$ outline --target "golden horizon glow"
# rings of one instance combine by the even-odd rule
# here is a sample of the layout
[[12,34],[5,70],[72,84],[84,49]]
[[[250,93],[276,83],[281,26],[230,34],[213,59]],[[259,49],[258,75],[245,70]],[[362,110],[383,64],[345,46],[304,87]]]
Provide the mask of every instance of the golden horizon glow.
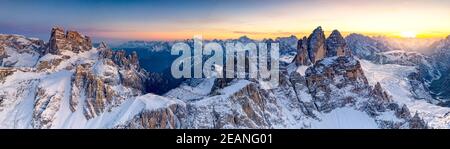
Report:
[[[269,38],[274,39],[278,37],[288,37],[292,35],[296,36],[297,38],[308,37],[311,33],[286,32],[282,33],[272,32],[274,33],[249,33],[241,32],[243,33],[235,32],[227,32],[223,31],[221,32],[215,31],[205,32],[188,31],[184,32],[125,32],[115,33],[105,32],[101,32],[93,33],[100,37],[107,37],[112,39],[121,40],[121,39],[126,40],[180,40],[191,39],[195,36],[201,35],[205,40],[210,40],[217,39],[221,40],[230,39],[236,39],[243,36],[246,36],[252,39],[260,40]],[[410,31],[396,32],[377,33],[373,32],[344,32],[340,31],[344,37],[352,33],[360,34],[371,37],[382,36],[394,38],[429,38],[431,39],[444,38],[450,35],[450,34],[434,34],[418,33]],[[324,32],[327,38],[331,34],[331,30],[325,30]]]
[[92,37],[94,41],[102,40],[109,41],[146,40],[181,40],[191,38],[195,35],[202,35],[206,39],[233,39],[245,35],[251,38],[256,39],[283,37],[294,35],[298,37],[308,36],[316,27],[321,26],[328,36],[333,29],[339,30],[344,36],[350,33],[357,33],[369,36],[383,36],[399,38],[444,38],[450,34],[450,0],[295,0],[286,0],[202,1],[188,1],[177,0],[173,1],[132,1],[128,2],[116,1],[95,2],[79,1],[68,3],[54,3],[50,1],[32,1],[25,3],[18,1],[5,1],[0,4],[0,33],[15,34],[22,34],[44,38],[48,38],[48,31],[55,25],[79,31]]
[[406,38],[416,38],[416,33],[412,31],[403,31],[405,32],[401,32],[400,35],[401,37]]
[[294,35],[300,38],[304,36],[308,36],[316,27],[321,26],[325,32],[327,37],[332,30],[337,29],[345,36],[351,33],[357,33],[369,36],[382,36],[398,38],[444,38],[450,35],[450,9],[447,1],[412,1],[398,0],[360,1],[344,0],[337,2],[322,1],[322,0],[296,4],[295,2],[283,5],[279,5],[273,6],[267,9],[258,9],[244,12],[238,14],[232,11],[213,11],[208,13],[211,17],[192,20],[185,20],[177,22],[167,21],[169,22],[123,22],[119,24],[113,24],[111,28],[119,28],[123,29],[132,28],[140,31],[130,31],[102,33],[92,33],[96,36],[119,39],[152,40],[178,40],[189,39],[196,35],[201,35],[206,39],[231,39],[238,38],[245,35],[253,39],[258,39],[284,37]]

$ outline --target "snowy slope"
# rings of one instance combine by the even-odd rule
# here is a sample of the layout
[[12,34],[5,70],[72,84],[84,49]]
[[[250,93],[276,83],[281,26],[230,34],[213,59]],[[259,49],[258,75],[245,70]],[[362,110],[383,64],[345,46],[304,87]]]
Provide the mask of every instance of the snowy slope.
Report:
[[[71,66],[83,64],[92,64],[94,72],[97,76],[108,77],[103,75],[108,73],[117,74],[112,76],[117,76],[118,69],[109,65],[105,65],[99,60],[97,48],[77,54],[68,51],[63,52],[62,55],[56,55],[48,54],[40,58],[38,62],[49,61],[67,56],[71,56],[50,69],[39,71],[32,68],[27,71],[16,70],[12,75],[8,76],[0,85],[1,90],[0,93],[4,98],[0,107],[0,128],[33,128],[37,127],[50,128],[112,128],[125,123],[141,112],[155,110],[167,107],[173,104],[185,105],[181,101],[151,94],[148,94],[127,99],[117,106],[91,119],[87,119],[83,112],[83,106],[79,106],[74,112],[70,110],[72,79],[74,73],[74,69],[69,69]],[[118,93],[127,94],[127,88],[119,84],[113,87],[117,89]],[[84,105],[85,101],[78,101]],[[119,79],[115,77],[111,80]]]
[[428,102],[424,100],[420,100],[414,99],[411,90],[411,86],[407,77],[407,75],[417,70],[411,66],[403,66],[395,64],[387,64],[383,65],[375,64],[365,60],[360,60],[364,72],[368,79],[369,83],[374,84],[378,81],[394,99],[397,102],[404,104],[414,113],[418,113],[428,124],[430,126],[434,128],[450,128],[450,108],[446,107],[442,107]]
[[348,107],[343,107],[345,108],[340,108],[336,109],[329,113],[323,114],[319,117],[321,117],[321,121],[316,121],[311,124],[312,128],[317,129],[374,129],[378,128],[377,124],[374,119],[370,117],[365,113]]
[[[122,51],[113,51],[102,44],[97,48],[90,48],[90,43],[83,43],[82,47],[89,47],[89,49],[78,49],[66,44],[77,44],[66,38],[54,43],[66,48],[60,49],[52,49],[54,53],[48,53],[46,49],[34,48],[30,50],[27,45],[33,44],[37,41],[14,35],[14,40],[6,40],[4,48],[10,56],[2,60],[15,61],[13,65],[0,68],[0,128],[423,128],[420,118],[412,116],[416,112],[428,122],[430,126],[442,128],[449,122],[445,120],[447,109],[437,107],[422,100],[412,99],[411,88],[408,81],[408,74],[416,71],[415,67],[394,65],[378,65],[365,61],[359,61],[350,56],[325,58],[310,66],[297,66],[292,60],[297,40],[295,36],[276,39],[283,42],[284,59],[280,72],[280,86],[271,88],[261,80],[253,79],[222,79],[218,78],[196,79],[188,79],[180,85],[161,96],[145,92],[142,84],[148,77],[144,71],[140,71],[136,55],[127,55]],[[163,50],[167,43],[156,43],[136,42],[131,44],[139,46],[151,45],[158,50]],[[253,42],[248,37],[229,41]],[[405,104],[412,110],[411,115],[406,108],[401,108],[397,103]],[[394,101],[381,95],[385,91],[391,95]],[[380,82],[383,88],[374,88],[376,82]],[[85,36],[79,36],[80,40],[87,41]],[[34,51],[37,55],[26,55]],[[27,62],[21,59],[27,57]],[[426,111],[431,107],[433,111]]]
[[126,124],[130,120],[140,113],[146,110],[152,111],[164,108],[174,104],[180,104],[184,105],[184,103],[178,100],[172,99],[167,98],[152,94],[148,94],[140,96],[134,98],[125,100],[120,106],[114,108],[110,111],[102,114],[92,119],[87,120],[83,118],[82,113],[74,113],[68,116],[68,118],[66,121],[66,125],[62,125],[58,128],[113,128],[117,126]]
[[37,39],[31,38],[27,38],[23,36],[19,35],[12,35],[0,34],[0,66],[7,67],[31,67],[35,65],[37,61],[40,56],[40,51],[44,46],[42,41]]

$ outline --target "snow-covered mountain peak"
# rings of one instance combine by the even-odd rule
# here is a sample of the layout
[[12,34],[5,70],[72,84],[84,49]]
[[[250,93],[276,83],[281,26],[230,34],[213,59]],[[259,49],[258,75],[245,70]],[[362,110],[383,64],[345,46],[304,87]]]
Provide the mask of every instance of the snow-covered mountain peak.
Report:
[[[412,66],[402,66],[399,73],[406,75],[387,74],[370,67],[379,65],[372,61],[362,61],[358,54],[354,55],[347,54],[345,50],[350,46],[336,30],[326,39],[320,26],[310,36],[297,40],[295,36],[276,39],[287,52],[280,55],[288,55],[292,52],[297,55],[293,63],[282,64],[278,87],[270,88],[263,81],[255,79],[209,78],[197,78],[181,80],[183,82],[163,95],[148,93],[148,87],[158,88],[163,84],[150,81],[156,77],[140,67],[138,52],[127,52],[120,50],[112,50],[103,42],[96,48],[92,47],[90,38],[74,31],[65,31],[61,28],[52,29],[50,41],[32,49],[36,54],[34,59],[26,65],[22,61],[25,56],[21,54],[15,45],[16,39],[8,38],[0,40],[3,55],[14,55],[17,62],[11,63],[12,59],[0,58],[9,61],[7,66],[3,60],[0,72],[0,128],[7,128],[414,128],[443,127],[445,119],[436,119],[437,115],[427,116],[431,112],[424,112],[398,97],[423,97],[420,86],[420,73]],[[387,85],[385,80],[373,78],[374,73],[386,74],[387,78],[404,79],[400,83],[401,94],[408,96],[400,96]],[[139,44],[151,45],[149,50],[161,48],[167,50],[173,42],[139,42]],[[396,52],[386,52],[384,55],[405,56]],[[28,40],[31,45],[37,40],[16,36]],[[361,40],[354,40],[353,45],[372,45],[357,43]],[[342,123],[343,120],[351,120],[351,123]],[[424,105],[432,104],[424,100]],[[228,42],[239,41],[239,40],[227,40]],[[190,45],[193,40],[186,40]],[[17,45],[28,45],[24,42]],[[329,51],[336,51],[328,55]],[[163,79],[158,82],[169,81]],[[251,41],[244,38],[240,40]]]

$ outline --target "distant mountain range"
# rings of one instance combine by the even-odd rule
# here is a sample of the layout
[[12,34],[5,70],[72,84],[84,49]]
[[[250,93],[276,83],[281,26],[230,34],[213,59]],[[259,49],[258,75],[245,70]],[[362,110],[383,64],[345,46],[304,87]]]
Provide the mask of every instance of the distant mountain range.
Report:
[[[345,38],[335,29],[329,36],[325,35],[321,27],[316,28],[308,37],[298,38],[294,36],[262,40],[262,42],[279,42],[281,55],[280,72],[280,86],[273,88],[258,79],[228,79],[218,78],[174,79],[169,72],[174,56],[170,55],[170,49],[174,42],[149,41],[131,41],[115,47],[108,47],[106,43],[100,43],[94,46],[89,38],[75,31],[66,31],[58,26],[52,29],[49,42],[17,35],[0,35],[0,128],[386,128],[397,129],[450,128],[450,108],[446,107],[449,98],[450,36],[445,39],[413,46],[400,44],[387,38],[374,38],[358,34],[351,34]],[[224,40],[213,40],[222,43],[239,41],[245,43],[256,41],[244,36],[238,39]],[[192,39],[181,41],[192,45]],[[411,51],[411,47],[421,47]]]

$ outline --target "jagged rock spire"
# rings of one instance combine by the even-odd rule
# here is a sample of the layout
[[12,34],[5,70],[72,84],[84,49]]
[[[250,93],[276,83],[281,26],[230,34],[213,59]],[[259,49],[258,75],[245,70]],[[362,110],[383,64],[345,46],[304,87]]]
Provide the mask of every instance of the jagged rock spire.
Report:
[[327,51],[326,55],[327,57],[338,56],[342,56],[346,55],[347,47],[345,39],[342,36],[338,30],[333,30],[329,37],[326,40],[326,47]]
[[106,43],[102,41],[99,45],[98,48],[99,49],[107,49],[108,47]]
[[131,64],[137,67],[139,67],[139,60],[138,55],[136,51],[134,51],[130,54],[132,55],[129,55],[129,58],[128,58]]
[[350,51],[348,50],[346,42],[338,30],[333,30],[329,37],[325,38],[324,32],[320,25],[310,34],[308,38],[304,37],[298,41],[297,50],[297,54],[294,60],[297,65],[308,65],[311,63],[315,63],[320,60],[326,57],[343,56],[350,55]]
[[412,129],[421,129],[428,128],[428,127],[425,121],[421,118],[420,117],[417,112],[414,115],[409,121],[410,122],[409,127]]
[[308,42],[307,44],[308,48],[307,49],[309,56],[311,62],[314,63],[319,60],[324,58],[326,56],[325,37],[324,33],[321,27],[322,26],[320,26],[316,28],[308,38]]
[[91,39],[87,36],[85,36],[75,31],[68,31],[64,34],[64,29],[60,27],[53,27],[51,33],[48,50],[47,49],[46,53],[59,54],[61,51],[66,50],[71,51],[77,53],[81,51],[87,51],[91,49],[92,48],[92,44]]
[[325,36],[321,26],[319,26],[310,34],[308,38],[304,37],[302,39],[298,40],[297,49],[297,54],[294,60],[295,61],[297,65],[308,65],[317,61],[324,58],[326,55]]
[[49,48],[48,52],[53,54],[57,54],[58,53],[58,49],[62,48],[64,42],[59,39],[65,39],[64,29],[56,26],[57,27],[53,27],[51,31],[51,34],[49,42]]
[[310,62],[307,49],[307,40],[306,36],[299,40],[298,39],[297,50],[297,54],[294,60],[297,65],[309,65],[310,63]]
[[391,99],[388,93],[385,92],[381,86],[382,85],[378,82],[377,82],[372,91],[372,95],[376,98],[380,99],[380,100],[388,102],[392,100]]

